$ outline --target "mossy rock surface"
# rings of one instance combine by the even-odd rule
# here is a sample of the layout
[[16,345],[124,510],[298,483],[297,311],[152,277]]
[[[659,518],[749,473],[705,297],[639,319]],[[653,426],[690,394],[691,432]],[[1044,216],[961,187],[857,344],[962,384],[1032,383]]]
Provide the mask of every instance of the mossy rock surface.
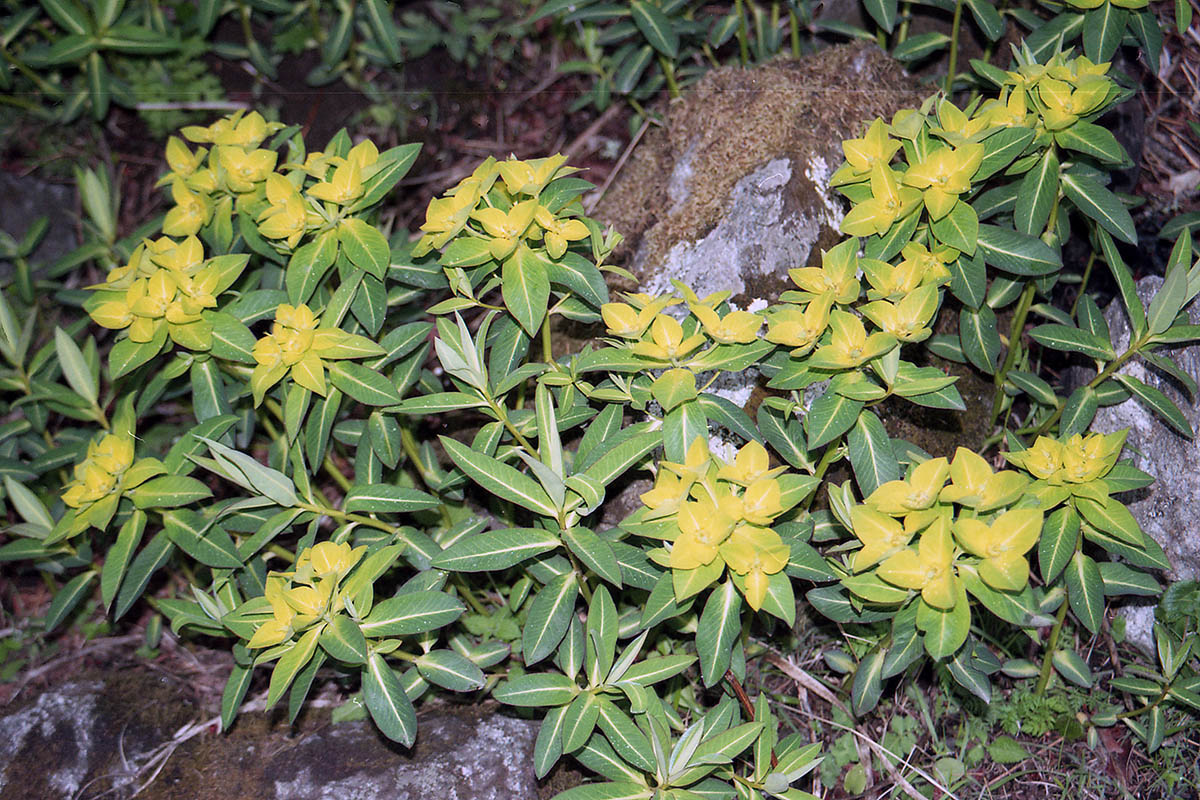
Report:
[[731,289],[734,302],[744,307],[756,299],[773,300],[786,285],[787,269],[819,262],[820,251],[842,239],[837,229],[845,210],[843,199],[828,187],[828,178],[841,162],[841,141],[862,134],[865,123],[878,116],[888,119],[900,108],[918,105],[927,93],[893,60],[871,43],[833,47],[799,60],[776,60],[753,69],[725,68],[713,71],[668,108],[665,126],[649,131],[594,214],[626,235],[625,263],[641,281],[643,291],[669,291],[671,278],[683,280],[701,293]]

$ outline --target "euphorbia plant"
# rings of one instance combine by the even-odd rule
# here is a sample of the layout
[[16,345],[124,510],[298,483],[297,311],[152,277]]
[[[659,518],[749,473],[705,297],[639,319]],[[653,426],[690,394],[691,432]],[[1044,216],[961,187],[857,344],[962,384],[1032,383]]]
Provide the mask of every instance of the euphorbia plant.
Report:
[[[1100,182],[1125,155],[1095,119],[1122,94],[1101,65],[1059,54],[1042,64],[1025,50],[1011,72],[981,68],[999,91],[962,109],[940,95],[843,143],[848,162],[834,176],[853,205],[842,224],[849,238],[789,274],[795,287],[759,313],[733,306],[728,292],[610,295],[603,276],[620,237],[584,215],[580,197],[591,188],[562,158],[487,160],[430,205],[419,237],[380,230],[377,208],[417,155],[411,145],[382,152],[343,133],[313,153],[298,133],[243,114],[190,130],[167,146],[171,199],[163,236],[138,242],[83,306],[115,338],[107,351],[107,395],[98,394],[100,348],[57,335],[54,350],[84,418],[111,429],[57,432],[79,462],[75,480],[63,487],[31,426],[8,436],[39,491],[5,480],[23,524],[0,553],[52,573],[76,571],[57,596],[51,619],[58,622],[99,578],[103,603],[121,617],[168,564],[185,576],[150,601],[179,630],[232,639],[235,664],[221,705],[224,725],[231,724],[260,666],[270,666],[266,703],[287,699],[294,718],[319,675],[357,676],[366,708],[387,737],[409,745],[418,734],[413,702],[434,686],[547,710],[534,751],[539,776],[568,754],[609,781],[565,797],[807,797],[795,784],[817,763],[817,749],[781,731],[771,704],[744,691],[757,633],[792,625],[800,598],[853,632],[850,692],[857,714],[876,705],[886,680],[929,663],[986,701],[993,673],[1092,683],[1089,667],[1065,638],[1068,611],[1090,633],[1103,626],[1105,595],[1153,593],[1166,558],[1115,496],[1151,479],[1119,459],[1123,436],[1084,434],[1098,405],[1134,395],[1179,426],[1179,415],[1148,386],[1115,371],[1133,356],[1162,364],[1151,348],[1197,337],[1178,315],[1200,288],[1189,239],[1177,244],[1162,292],[1144,310],[1111,237],[1133,238],[1127,210]],[[964,409],[953,378],[924,362],[924,347],[995,375],[995,436],[1013,470],[964,447],[945,458],[890,436],[878,413],[893,396],[935,409]],[[1087,228],[1117,280],[1136,335],[1124,354],[1115,352],[1095,302],[1082,299],[1070,313],[1033,300],[1056,283],[1073,218]],[[1022,334],[1031,312],[1052,320],[1030,331],[1034,343],[1095,358],[1097,376],[1065,401],[1042,376]],[[769,391],[752,415],[713,390],[716,380],[757,367]],[[0,304],[0,343],[24,391],[25,350],[7,302]],[[653,475],[636,511],[614,520],[606,514],[633,474]],[[554,344],[560,319],[597,325],[597,340],[567,353]],[[1186,657],[1173,655],[1152,723],[1168,696],[1191,697]],[[995,623],[1022,632],[1040,665],[983,634]],[[933,335],[939,309],[958,303],[958,334]],[[1015,302],[1012,330],[1002,343],[994,312]],[[826,477],[844,459],[854,479],[835,486]]]

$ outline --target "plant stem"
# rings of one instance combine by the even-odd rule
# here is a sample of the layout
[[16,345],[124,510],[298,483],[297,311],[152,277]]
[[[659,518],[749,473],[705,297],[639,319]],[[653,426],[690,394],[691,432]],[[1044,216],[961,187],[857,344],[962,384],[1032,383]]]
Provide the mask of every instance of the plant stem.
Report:
[[[1038,681],[1035,687],[1035,695],[1040,696],[1044,695],[1052,670],[1052,657],[1057,648],[1058,643],[1065,620],[1068,607],[1068,598],[1064,596],[1062,603],[1057,612],[1055,624],[1048,638],[1046,649],[1041,668]],[[1077,551],[1080,546],[1077,542]]]
[[[1132,345],[1123,353],[1110,363],[1094,378],[1087,384],[1088,388],[1095,388],[1109,378],[1146,345],[1149,334],[1147,334]],[[1036,435],[1044,435],[1059,420],[1066,407],[1065,402],[1032,433]]]
[[550,324],[550,315],[548,312],[543,321],[541,328],[541,341],[543,353],[543,361],[549,364],[553,364],[552,343]]
[[673,99],[681,97],[679,86],[676,81],[674,73],[674,65],[665,55],[659,54],[658,59],[668,85],[669,96]]
[[740,62],[743,67],[748,66],[749,62],[748,30],[743,5],[743,0],[735,0],[735,13],[737,13],[739,21],[736,37],[738,42]]
[[1017,307],[1010,327],[1008,348],[1005,359],[1001,367],[997,372],[994,379],[995,391],[988,429],[994,428],[1003,404],[1003,385],[1008,373],[1016,362],[1017,356],[1020,351],[1020,339],[1036,289],[1034,281],[1030,280],[1026,284],[1018,301]]
[[1070,316],[1074,319],[1078,306],[1079,302],[1086,290],[1095,261],[1098,254],[1093,250],[1087,262],[1082,276],[1080,285],[1070,311]]
[[795,10],[789,7],[789,18],[790,40],[791,49],[793,58],[800,58],[799,20]]
[[[820,459],[813,474],[820,481],[823,477],[825,473],[836,459],[843,441],[839,438],[827,446]],[[801,506],[805,510],[811,507],[812,503],[823,484],[820,482],[805,499]]]
[[[754,707],[749,698],[744,688],[731,670],[727,670],[724,677],[741,705],[749,721],[754,723],[755,719],[755,714]],[[778,766],[778,759],[773,747],[770,756],[771,767],[774,768]]]
[[948,69],[944,89],[947,96],[952,94],[955,75],[957,68],[958,45],[960,35],[963,0],[957,0],[952,23],[952,30],[948,62]]

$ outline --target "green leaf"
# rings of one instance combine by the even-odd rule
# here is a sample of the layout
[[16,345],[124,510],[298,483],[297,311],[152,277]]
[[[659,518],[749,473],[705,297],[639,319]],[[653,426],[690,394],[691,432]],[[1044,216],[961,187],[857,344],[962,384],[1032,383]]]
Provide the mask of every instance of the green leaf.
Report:
[[898,0],[864,0],[864,5],[869,14],[884,31],[891,34],[898,16]]
[[622,586],[621,569],[610,544],[586,528],[576,526],[563,531],[562,536],[563,541],[577,558],[587,567],[606,581],[618,587]]
[[1076,552],[1079,537],[1080,519],[1077,513],[1068,506],[1056,510],[1046,517],[1038,545],[1039,568],[1044,581],[1048,586],[1055,580]]
[[147,521],[146,512],[136,509],[121,527],[113,545],[107,550],[101,572],[101,599],[106,610],[110,608],[131,560],[134,551],[140,543]]
[[708,433],[707,417],[698,401],[690,401],[680,405],[665,415],[661,434],[666,458],[677,463],[683,462],[688,448],[695,439],[702,437],[707,439]]
[[55,22],[73,34],[86,34],[90,32],[91,24],[87,12],[74,0],[41,0],[41,5]]
[[956,587],[958,596],[954,608],[943,610],[930,606],[922,600],[918,604],[917,625],[925,634],[924,641],[926,650],[933,659],[938,660],[952,656],[965,642],[970,631],[971,617],[969,604],[964,586],[960,582]]
[[931,222],[930,227],[934,235],[940,242],[961,251],[968,258],[976,253],[979,222],[977,212],[967,202],[959,202],[952,208],[951,212],[938,220]]
[[876,649],[864,656],[855,672],[851,688],[852,707],[855,715],[860,716],[872,710],[877,704],[882,694],[882,682],[881,673],[885,655],[883,651]]
[[1147,329],[1145,310],[1141,300],[1138,296],[1131,272],[1121,257],[1116,245],[1106,231],[1098,229],[1097,234],[1105,260],[1117,283],[1122,298],[1122,302],[1130,319],[1134,336],[1141,336]]
[[861,401],[853,400],[831,392],[827,392],[812,403],[804,420],[804,428],[807,434],[807,446],[810,451],[829,443],[848,430],[856,423],[865,404]]
[[129,495],[135,506],[140,509],[153,508],[174,508],[212,497],[212,491],[198,480],[184,476],[167,475],[152,479],[134,489]]
[[1024,746],[1008,735],[1002,735],[992,740],[987,746],[988,754],[994,762],[1002,764],[1010,764],[1019,763],[1029,758],[1030,754]]
[[113,614],[115,620],[123,616],[142,594],[154,573],[165,565],[174,549],[174,545],[165,531],[159,531],[136,556],[128,570],[117,597]]
[[1001,130],[984,140],[985,153],[980,165],[972,179],[973,183],[977,183],[1007,167],[1023,152],[1036,133],[1033,129],[1024,127],[1009,127]]
[[280,657],[271,674],[266,703],[267,708],[273,707],[307,664],[316,652],[318,639],[322,631],[322,626],[315,626],[309,630]]
[[1128,155],[1110,131],[1102,126],[1081,120],[1066,128],[1054,133],[1055,142],[1062,147],[1083,153],[1113,165],[1123,165],[1129,161]]
[[98,379],[91,371],[83,354],[72,338],[61,327],[55,327],[55,346],[61,368],[68,383],[74,391],[91,405],[96,405],[98,396]]
[[1020,276],[1031,277],[1049,274],[1061,269],[1062,263],[1060,255],[1039,239],[1008,228],[980,224],[978,236],[978,245],[985,262],[1003,271]]
[[338,239],[335,235],[326,234],[301,246],[294,251],[289,259],[285,275],[285,285],[289,303],[294,305],[307,303],[311,298],[335,260],[338,250]]
[[601,696],[598,705],[598,723],[605,736],[618,754],[628,763],[647,772],[654,772],[654,764],[651,757],[652,749],[650,742],[629,717],[613,703]]
[[485,680],[483,672],[469,659],[453,650],[434,650],[419,657],[415,662],[418,672],[429,682],[452,691],[465,692],[477,690],[484,686]]
[[346,255],[352,263],[380,280],[384,280],[390,261],[390,249],[386,239],[381,232],[361,218],[352,217],[342,220],[337,229],[338,238]]
[[531,603],[522,638],[522,653],[526,665],[531,665],[545,658],[556,648],[565,634],[573,613],[579,589],[576,573],[566,572],[546,584]]
[[458,468],[479,485],[499,498],[508,500],[530,510],[552,518],[557,517],[557,510],[544,490],[536,481],[512,467],[486,455],[479,453],[449,437],[441,435],[440,439],[448,455]]
[[894,59],[904,62],[919,60],[946,47],[951,41],[950,37],[941,32],[927,32],[921,34],[911,35],[893,49],[891,54]]
[[55,522],[41,500],[29,489],[24,485],[15,481],[6,474],[3,481],[8,498],[17,512],[25,522],[48,532],[55,527]]
[[644,0],[631,0],[630,9],[633,21],[649,43],[660,53],[670,59],[674,59],[678,56],[679,44],[679,36],[672,26],[670,21],[661,9]]
[[212,326],[212,354],[214,358],[248,364],[254,364],[253,350],[255,338],[249,328],[234,316],[225,312],[206,311],[204,317]]
[[[1148,313],[1148,323],[1150,334],[1160,334],[1170,328],[1176,317],[1189,299],[1188,280],[1188,264],[1172,258],[1172,262],[1168,267],[1164,281],[1151,301]],[[1182,235],[1176,245],[1177,248],[1186,243],[1190,250],[1190,242]]]
[[292,479],[278,470],[265,466],[249,455],[233,449],[212,439],[202,438],[229,478],[255,494],[263,496],[284,507],[296,506],[299,502]]
[[545,266],[523,242],[510,257],[503,262],[501,271],[503,299],[506,307],[528,335],[536,336],[546,312],[549,299],[550,285]]
[[388,484],[354,485],[346,495],[343,508],[347,513],[364,512],[391,513],[406,513],[437,508],[441,502],[435,497],[419,490]]
[[1097,7],[1085,12],[1082,36],[1084,54],[1095,63],[1110,61],[1115,53],[1124,35],[1129,15],[1128,10],[1106,2]]
[[[1063,192],[1081,212],[1095,221],[1112,235],[1130,244],[1136,244],[1137,240],[1136,230],[1131,216],[1119,198],[1103,186],[1092,179],[1066,172],[1061,179]],[[1106,3],[1106,7],[1112,4]]]
[[998,333],[996,315],[989,305],[983,304],[977,311],[964,306],[959,312],[959,333],[963,353],[975,367],[988,374],[994,374],[1002,346]]
[[655,792],[643,785],[627,781],[615,781],[581,785],[556,794],[552,800],[649,800]]
[[1086,663],[1079,655],[1072,650],[1066,649],[1060,649],[1055,651],[1052,657],[1052,662],[1055,668],[1063,678],[1083,688],[1091,688],[1094,682],[1091,672]]
[[432,564],[435,568],[461,572],[477,572],[499,570],[513,566],[528,558],[536,556],[559,547],[562,543],[556,535],[548,531],[534,528],[514,528],[504,530],[484,532],[457,542],[433,559]]
[[1166,422],[1179,433],[1190,440],[1194,437],[1194,433],[1188,420],[1175,404],[1161,391],[1130,375],[1117,373],[1114,377],[1137,398],[1137,400]]
[[665,412],[669,412],[677,406],[685,402],[695,399],[697,395],[695,374],[691,370],[680,368],[675,368],[664,371],[651,385],[650,390],[655,400],[659,402]]
[[318,641],[323,650],[336,660],[347,664],[360,665],[366,662],[368,652],[365,638],[358,624],[348,616],[340,614],[333,617],[322,632]]
[[465,610],[463,604],[456,598],[442,592],[422,590],[401,594],[376,604],[360,625],[364,635],[371,638],[404,636],[436,630],[456,620]]
[[575,682],[564,675],[555,673],[542,673],[540,674],[528,674],[509,680],[494,690],[493,695],[494,699],[504,704],[525,707],[561,706],[571,702],[579,694],[579,689]]
[[375,371],[351,361],[332,361],[326,363],[329,370],[329,377],[334,386],[342,392],[361,403],[373,406],[389,406],[401,403],[402,399],[395,387],[387,378]]
[[1104,612],[1104,583],[1098,567],[1095,561],[1081,552],[1076,552],[1066,569],[1065,576],[1070,606],[1076,616],[1093,634],[1098,633],[1103,622]]
[[243,562],[233,541],[223,528],[193,512],[185,510],[174,510],[163,514],[163,522],[165,530],[171,541],[191,557],[210,567],[236,569],[242,566]]
[[410,748],[415,740],[417,724],[416,715],[411,702],[394,670],[387,664],[383,656],[372,652],[362,673],[363,699],[375,723],[386,737]]
[[1090,387],[1085,385],[1076,389],[1063,405],[1063,412],[1059,424],[1059,437],[1067,437],[1077,433],[1082,434],[1089,428],[1099,406],[1099,401],[1096,391]]
[[192,392],[193,415],[199,423],[231,413],[228,391],[216,362],[211,359],[193,362],[189,372],[189,378]]
[[167,338],[167,330],[165,324],[157,330],[151,342],[141,343],[136,343],[127,338],[121,340],[115,343],[109,353],[108,359],[109,377],[113,381],[129,373],[148,362],[160,353]]
[[1022,179],[1014,211],[1014,220],[1017,230],[1029,236],[1040,236],[1046,226],[1051,210],[1058,195],[1059,187],[1059,162],[1054,147],[1046,148],[1045,153],[1034,168],[1028,171]]
[[850,460],[860,491],[865,498],[882,484],[892,480],[898,480],[901,476],[899,465],[892,450],[891,441],[885,428],[873,411],[864,410],[851,430],[847,439]]
[[713,686],[721,680],[730,666],[733,647],[740,630],[741,597],[731,580],[726,580],[711,592],[699,620],[696,635],[696,649],[700,660],[702,676],[705,686]]
[[252,668],[238,665],[235,661],[232,667],[230,675],[223,690],[221,704],[221,731],[227,731],[231,727],[241,706],[250,685],[253,675]]
[[1117,562],[1101,562],[1099,566],[1106,596],[1123,595],[1152,596],[1158,596],[1162,588],[1156,579],[1148,573],[1136,570]]
[[96,575],[95,570],[89,570],[73,578],[56,592],[47,610],[44,620],[44,629],[46,633],[52,632],[75,608],[87,594]]
[[1065,325],[1054,323],[1047,323],[1036,327],[1030,333],[1031,338],[1043,345],[1056,350],[1080,353],[1104,361],[1112,360],[1115,356],[1111,343],[1091,332]]

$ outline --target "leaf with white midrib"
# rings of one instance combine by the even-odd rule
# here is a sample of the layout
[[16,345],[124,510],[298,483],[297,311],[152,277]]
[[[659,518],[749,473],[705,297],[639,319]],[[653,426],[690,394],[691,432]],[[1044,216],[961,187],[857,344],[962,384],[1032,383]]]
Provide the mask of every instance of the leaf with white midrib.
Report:
[[476,452],[456,440],[446,436],[439,436],[440,441],[455,465],[480,486],[501,498],[506,499],[532,511],[551,517],[556,517],[556,511],[544,489],[532,479],[512,467],[484,454]]

